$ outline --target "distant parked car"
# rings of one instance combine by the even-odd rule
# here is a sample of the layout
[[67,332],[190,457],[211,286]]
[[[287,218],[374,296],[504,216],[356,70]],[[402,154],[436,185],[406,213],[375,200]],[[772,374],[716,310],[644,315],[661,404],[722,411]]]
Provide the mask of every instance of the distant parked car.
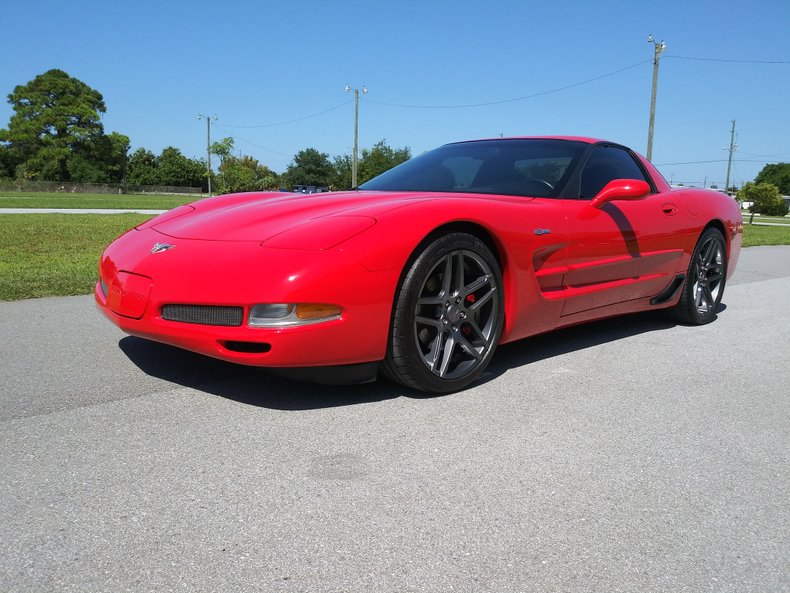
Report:
[[298,193],[303,193],[308,194],[328,192],[328,188],[324,186],[298,185],[295,185],[293,191],[293,192]]

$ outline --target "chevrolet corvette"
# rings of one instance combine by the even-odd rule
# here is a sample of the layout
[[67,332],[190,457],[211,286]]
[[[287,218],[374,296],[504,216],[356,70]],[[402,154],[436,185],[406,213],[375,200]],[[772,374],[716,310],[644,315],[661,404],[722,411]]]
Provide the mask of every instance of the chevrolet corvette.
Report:
[[463,389],[479,378],[500,344],[591,320],[649,310],[662,310],[679,324],[705,324],[716,318],[727,280],[735,270],[744,228],[737,202],[720,192],[690,188],[672,189],[650,161],[620,144],[582,137],[530,137],[450,143],[408,161],[350,191],[315,194],[243,193],[210,197],[169,211],[140,225],[115,240],[101,256],[94,300],[106,317],[129,334],[241,364],[284,369],[332,369],[357,381],[373,380],[380,373],[412,389],[444,394]]

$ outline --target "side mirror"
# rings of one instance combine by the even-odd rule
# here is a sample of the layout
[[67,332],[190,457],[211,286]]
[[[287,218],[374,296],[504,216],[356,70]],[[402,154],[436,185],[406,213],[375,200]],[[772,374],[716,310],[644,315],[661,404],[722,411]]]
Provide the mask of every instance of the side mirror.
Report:
[[616,200],[637,200],[642,198],[650,193],[650,187],[647,182],[642,180],[630,179],[617,179],[609,182],[590,202],[590,206],[597,208],[602,207],[605,203]]

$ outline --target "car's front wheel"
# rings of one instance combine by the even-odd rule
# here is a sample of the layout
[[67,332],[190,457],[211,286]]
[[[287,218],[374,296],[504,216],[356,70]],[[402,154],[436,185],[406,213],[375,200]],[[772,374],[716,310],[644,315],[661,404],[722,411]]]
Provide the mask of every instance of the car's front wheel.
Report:
[[692,325],[699,325],[709,323],[715,319],[724,291],[726,276],[726,244],[722,234],[718,229],[711,227],[703,232],[694,250],[680,299],[675,307],[666,311],[673,320]]
[[487,246],[474,236],[463,233],[451,233],[435,240],[410,261],[396,296],[387,355],[384,364],[386,374],[407,386],[430,393],[447,393],[463,389],[479,377],[491,360],[501,335],[504,309],[501,272],[497,261]]

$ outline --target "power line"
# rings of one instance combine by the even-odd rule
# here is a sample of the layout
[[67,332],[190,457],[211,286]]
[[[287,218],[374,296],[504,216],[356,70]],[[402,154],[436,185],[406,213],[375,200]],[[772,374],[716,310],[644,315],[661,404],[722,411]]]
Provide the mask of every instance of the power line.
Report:
[[[663,163],[657,164],[654,166],[663,166],[682,165],[701,164],[716,163],[720,163],[727,162],[729,159],[717,159],[713,160],[707,160],[693,161],[683,162]],[[766,161],[762,160],[748,159],[733,159],[733,162],[765,163]]]
[[741,63],[764,64],[790,64],[790,60],[756,60],[734,59],[711,58],[695,57],[672,55],[667,55],[666,58],[670,58],[695,61],[721,62],[722,63]]
[[790,156],[790,153],[763,154],[757,154],[753,153],[745,152],[741,150],[740,153],[748,156],[763,157],[769,158],[776,157]]
[[253,125],[239,125],[225,124],[226,127],[235,128],[244,128],[248,129],[257,128],[267,128],[295,123],[323,115],[341,108],[351,103],[354,100],[348,100],[334,107],[302,117],[285,121],[265,124]]
[[[735,172],[739,179],[742,185],[743,185],[743,178],[739,171],[738,170],[737,165],[737,161],[732,163],[735,170]],[[729,188],[725,186],[725,191]],[[733,183],[734,185],[734,181],[733,179]]]
[[416,105],[392,103],[367,99],[366,102],[393,107],[416,109],[457,109],[498,105],[513,102],[521,101],[558,92],[600,80],[640,66],[651,61],[648,59],[636,63],[595,77],[553,89],[547,90],[524,96],[473,104],[451,105]]
[[279,155],[288,157],[292,157],[294,155],[285,153],[266,147],[262,146],[240,137],[235,135],[230,131],[226,129],[225,125],[220,125],[215,123],[215,126],[219,128],[224,130],[229,135],[236,140],[242,141],[243,142],[254,147]]
[[[458,109],[498,105],[526,100],[559,92],[594,82],[635,68],[651,61],[647,59],[601,75],[552,89],[546,90],[523,96],[478,103],[454,105],[420,105],[395,103],[366,99],[367,102],[386,106],[413,109]],[[248,125],[230,124],[223,124],[229,128],[248,129],[265,128],[281,126],[308,120],[332,112],[350,104],[353,100],[349,100],[325,110],[293,119],[263,124]],[[671,58],[687,60],[732,63],[783,64],[790,64],[790,60],[750,60],[696,57],[673,55],[667,55],[666,58]],[[775,156],[773,155],[754,155],[758,156]]]
[[[457,109],[489,106],[521,101],[559,92],[597,81],[637,67],[652,60],[647,59],[595,77],[556,88],[538,92],[528,95],[479,103],[454,105],[418,105],[393,103],[366,99],[371,103],[394,107],[416,109]],[[350,104],[353,100],[349,100],[328,109],[293,119],[263,124],[248,125],[224,124],[226,127],[244,129],[266,128],[286,125],[303,121],[329,113]],[[670,55],[664,57],[687,60],[732,63],[783,64],[790,64],[790,60],[751,60],[695,57],[674,55]]]

